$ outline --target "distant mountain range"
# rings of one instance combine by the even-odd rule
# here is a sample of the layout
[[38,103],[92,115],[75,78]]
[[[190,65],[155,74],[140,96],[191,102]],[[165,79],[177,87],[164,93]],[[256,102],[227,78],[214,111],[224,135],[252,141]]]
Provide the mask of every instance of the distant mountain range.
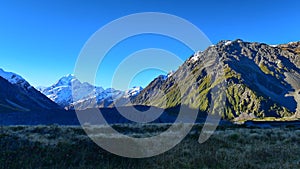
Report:
[[[171,110],[178,107],[183,106],[193,109],[198,109],[202,113],[217,113],[227,120],[237,121],[244,120],[250,120],[254,118],[288,118],[295,119],[300,118],[300,42],[292,42],[287,44],[275,45],[269,45],[262,43],[255,43],[245,42],[238,39],[233,41],[221,41],[217,44],[209,47],[204,51],[197,52],[183,63],[177,71],[171,73],[166,76],[162,75],[156,78],[144,89],[138,87],[125,91],[116,90],[111,88],[105,89],[90,84],[85,82],[81,82],[73,75],[67,75],[63,77],[56,83],[49,87],[39,87],[38,91],[19,75],[0,70],[0,111],[5,112],[43,110],[57,110],[63,108],[69,110],[75,109],[84,110],[90,108],[112,108],[116,106],[126,106],[130,105],[153,106]],[[222,111],[215,112],[217,105],[225,105]],[[224,92],[223,94],[219,92],[213,94],[214,88],[221,88]]]
[[94,86],[86,82],[80,82],[74,75],[70,74],[65,76],[58,80],[58,82],[49,87],[39,87],[38,90],[60,106],[66,109],[74,109],[75,106],[76,109],[83,110],[89,108],[105,108],[114,106],[115,102],[117,102],[119,106],[123,106],[129,103],[131,99],[138,95],[142,88],[140,87],[135,87],[131,89],[124,91],[116,90],[112,88],[105,89],[105,90],[101,87]]

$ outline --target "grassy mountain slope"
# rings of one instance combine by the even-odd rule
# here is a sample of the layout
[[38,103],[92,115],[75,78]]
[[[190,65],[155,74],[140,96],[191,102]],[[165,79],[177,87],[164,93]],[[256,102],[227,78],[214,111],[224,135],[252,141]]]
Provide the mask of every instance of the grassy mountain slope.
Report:
[[[299,51],[300,43],[291,43],[287,45],[270,46],[262,43],[250,43],[239,40],[233,41],[222,41],[202,52],[199,52],[189,58],[173,75],[166,79],[158,77],[151,82],[132,102],[134,104],[140,104],[156,106],[167,108],[175,107],[181,105],[187,105],[192,108],[196,108],[203,112],[214,113],[220,114],[223,118],[232,120],[237,118],[290,117],[290,116],[299,117],[299,98],[300,86]],[[221,105],[225,105],[220,109],[216,110]]]

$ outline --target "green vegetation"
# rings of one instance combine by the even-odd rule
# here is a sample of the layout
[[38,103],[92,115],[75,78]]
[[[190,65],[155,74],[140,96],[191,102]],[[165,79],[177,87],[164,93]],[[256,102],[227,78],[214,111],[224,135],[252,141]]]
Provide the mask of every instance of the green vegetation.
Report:
[[230,79],[235,78],[239,80],[241,79],[241,75],[236,73],[232,70],[231,70],[229,66],[227,65],[224,69],[225,80],[226,78],[227,80]]
[[257,116],[261,115],[260,111],[261,113],[260,103],[263,98],[262,97],[258,97],[255,93],[244,85],[242,84],[238,84],[236,85],[231,85],[227,87],[226,94],[228,101],[228,107],[225,114],[226,114],[228,119],[232,119],[238,116],[241,112],[249,114],[249,113],[253,113]]
[[207,111],[209,104],[208,95],[210,90],[211,82],[211,77],[209,76],[207,76],[202,79],[201,78],[200,84],[197,90],[196,91],[198,94],[197,93],[195,101],[196,100],[193,104],[193,107],[199,107],[200,111]]
[[[110,153],[100,148],[87,137],[82,129],[78,127],[38,126],[29,126],[1,127],[0,134],[0,168],[6,169],[11,168],[71,168],[85,169],[94,168],[112,169],[125,168],[147,169],[158,168],[170,169],[177,168],[218,168],[222,169],[241,168],[253,169],[260,168],[298,168],[300,164],[300,146],[298,142],[300,138],[300,129],[295,127],[267,129],[231,127],[219,126],[210,139],[201,145],[197,142],[202,125],[194,126],[193,132],[174,148],[167,152],[158,156],[142,159],[132,159],[120,157]],[[143,130],[142,134],[146,135],[150,132],[157,132],[165,130],[168,126],[159,125],[157,126],[147,126],[139,128]],[[117,130],[135,131],[127,125],[125,127],[117,126]]]
[[262,71],[266,74],[270,74],[270,75],[274,76],[274,72],[270,71],[267,66],[263,63],[260,63],[259,66]]
[[292,114],[287,108],[283,107],[280,106],[275,103],[276,104],[274,104],[270,107],[270,111],[272,111],[279,115],[281,116],[279,117],[288,117],[292,115]]
[[[284,92],[283,87],[279,86],[271,81],[267,80],[265,75],[260,72],[255,71],[249,66],[245,64],[238,67],[242,72],[252,74],[256,78],[257,82],[252,82],[246,77],[243,79],[241,73],[238,73],[227,64],[224,65],[223,72],[217,72],[217,79],[213,76],[216,75],[206,71],[204,63],[193,68],[190,74],[186,73],[182,70],[177,81],[169,79],[168,82],[160,86],[160,90],[167,94],[157,95],[153,96],[150,105],[165,108],[170,108],[178,106],[182,104],[188,106],[193,109],[198,109],[202,112],[206,112],[212,114],[219,113],[224,119],[241,121],[239,119],[247,120],[247,118],[255,118],[262,119],[271,116],[278,118],[281,118],[291,116],[292,114],[289,110],[280,105],[274,104],[274,101],[270,100],[262,90],[259,85],[263,86],[268,89],[279,95]],[[260,69],[266,74],[271,75],[279,80],[284,77],[280,76],[285,68],[282,62],[278,63],[282,68],[274,68],[274,72],[269,69],[262,61],[259,65]],[[224,87],[225,94],[218,90],[213,90],[217,87]],[[148,103],[149,98],[146,98],[146,103]],[[226,105],[224,109],[222,105]],[[222,111],[218,109],[223,108]],[[244,81],[250,81],[247,83]],[[216,93],[210,91],[212,91],[218,92]],[[221,97],[227,97],[225,99]],[[212,109],[211,106],[215,106]]]
[[165,96],[167,99],[166,107],[174,107],[180,104],[181,100],[180,101],[181,95],[180,91],[177,86],[178,85],[174,85],[173,88],[173,90],[172,90],[165,95],[167,96]]

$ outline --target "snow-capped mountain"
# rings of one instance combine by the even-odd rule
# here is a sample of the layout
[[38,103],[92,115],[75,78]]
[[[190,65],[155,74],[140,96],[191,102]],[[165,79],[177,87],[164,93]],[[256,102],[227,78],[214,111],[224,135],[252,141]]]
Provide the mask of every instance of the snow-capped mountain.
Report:
[[[41,87],[39,88],[41,92],[53,101],[60,105],[62,107],[66,107],[70,105],[72,103],[81,100],[85,99],[92,96],[96,93],[100,93],[105,90],[102,89],[104,88],[99,87],[95,87],[86,82],[82,83],[81,83],[74,75],[70,74],[65,76],[58,80],[58,82],[53,85],[49,87]],[[72,92],[73,87],[74,91]]]
[[15,84],[22,88],[27,89],[32,87],[24,78],[17,74],[11,72],[7,72],[0,68],[0,76],[10,82],[11,84]]
[[72,109],[83,110],[89,108],[98,108],[111,107],[111,106],[114,102],[116,100],[120,98],[124,95],[124,92],[119,90],[116,90],[112,88],[107,88],[109,89],[104,90],[101,92],[95,92],[94,94],[84,98],[84,99],[79,100],[74,102],[69,105],[66,109]]
[[142,92],[143,88],[139,86],[134,86],[133,88],[126,91],[125,92],[123,97],[128,98],[133,97],[139,94],[141,90]]
[[144,88],[136,86],[134,87],[123,92],[123,93],[120,97],[113,99],[112,99],[110,103],[108,102],[106,102],[106,104],[109,103],[109,107],[116,107],[132,105],[132,104],[131,100],[135,98],[143,89]]
[[60,109],[60,107],[42,94],[33,87],[23,78],[21,76],[14,73],[4,71],[3,69],[0,69],[0,94],[1,92],[0,99],[0,111],[18,112],[38,110],[49,110]]
[[126,97],[127,98],[133,97],[139,93],[142,88],[140,87],[135,87],[127,91],[122,91],[111,88],[105,89],[105,90],[101,87],[94,86],[86,82],[80,82],[74,75],[70,74],[61,78],[58,82],[53,85],[49,87],[41,87],[39,88],[42,93],[62,107],[66,109],[82,109],[100,107],[110,107],[114,101],[120,98]]

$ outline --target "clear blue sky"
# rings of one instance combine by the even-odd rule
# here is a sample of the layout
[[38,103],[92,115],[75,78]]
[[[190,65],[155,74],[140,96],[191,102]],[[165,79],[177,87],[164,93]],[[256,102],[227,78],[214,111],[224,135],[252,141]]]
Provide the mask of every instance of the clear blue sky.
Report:
[[[113,0],[81,1],[77,0],[69,1],[52,0],[34,1],[28,0],[26,1],[4,0],[0,2],[0,68],[20,74],[34,86],[47,86],[53,84],[62,76],[73,72],[77,57],[82,47],[92,34],[104,25],[120,17],[130,14],[140,12],[161,12],[173,14],[188,20],[200,28],[214,44],[223,39],[235,39],[240,38],[247,41],[255,41],[273,44],[283,43],[300,40],[300,19],[299,1],[266,0],[265,1],[255,0],[244,1],[238,0],[234,1],[212,0],[207,1],[193,0]],[[135,50],[152,47],[158,47],[170,50],[184,59],[188,58],[192,54],[190,50],[186,49],[175,42],[166,40],[169,43],[155,43],[160,37],[148,35],[146,43],[143,38],[139,37],[131,38],[130,47],[120,47],[112,57],[117,60]],[[116,66],[114,62],[108,62],[109,64],[104,68],[107,73],[104,77],[99,77],[99,84],[105,87],[109,87],[108,80]],[[151,71],[141,76],[133,85],[144,85],[151,81],[156,75],[162,73],[157,71]]]

